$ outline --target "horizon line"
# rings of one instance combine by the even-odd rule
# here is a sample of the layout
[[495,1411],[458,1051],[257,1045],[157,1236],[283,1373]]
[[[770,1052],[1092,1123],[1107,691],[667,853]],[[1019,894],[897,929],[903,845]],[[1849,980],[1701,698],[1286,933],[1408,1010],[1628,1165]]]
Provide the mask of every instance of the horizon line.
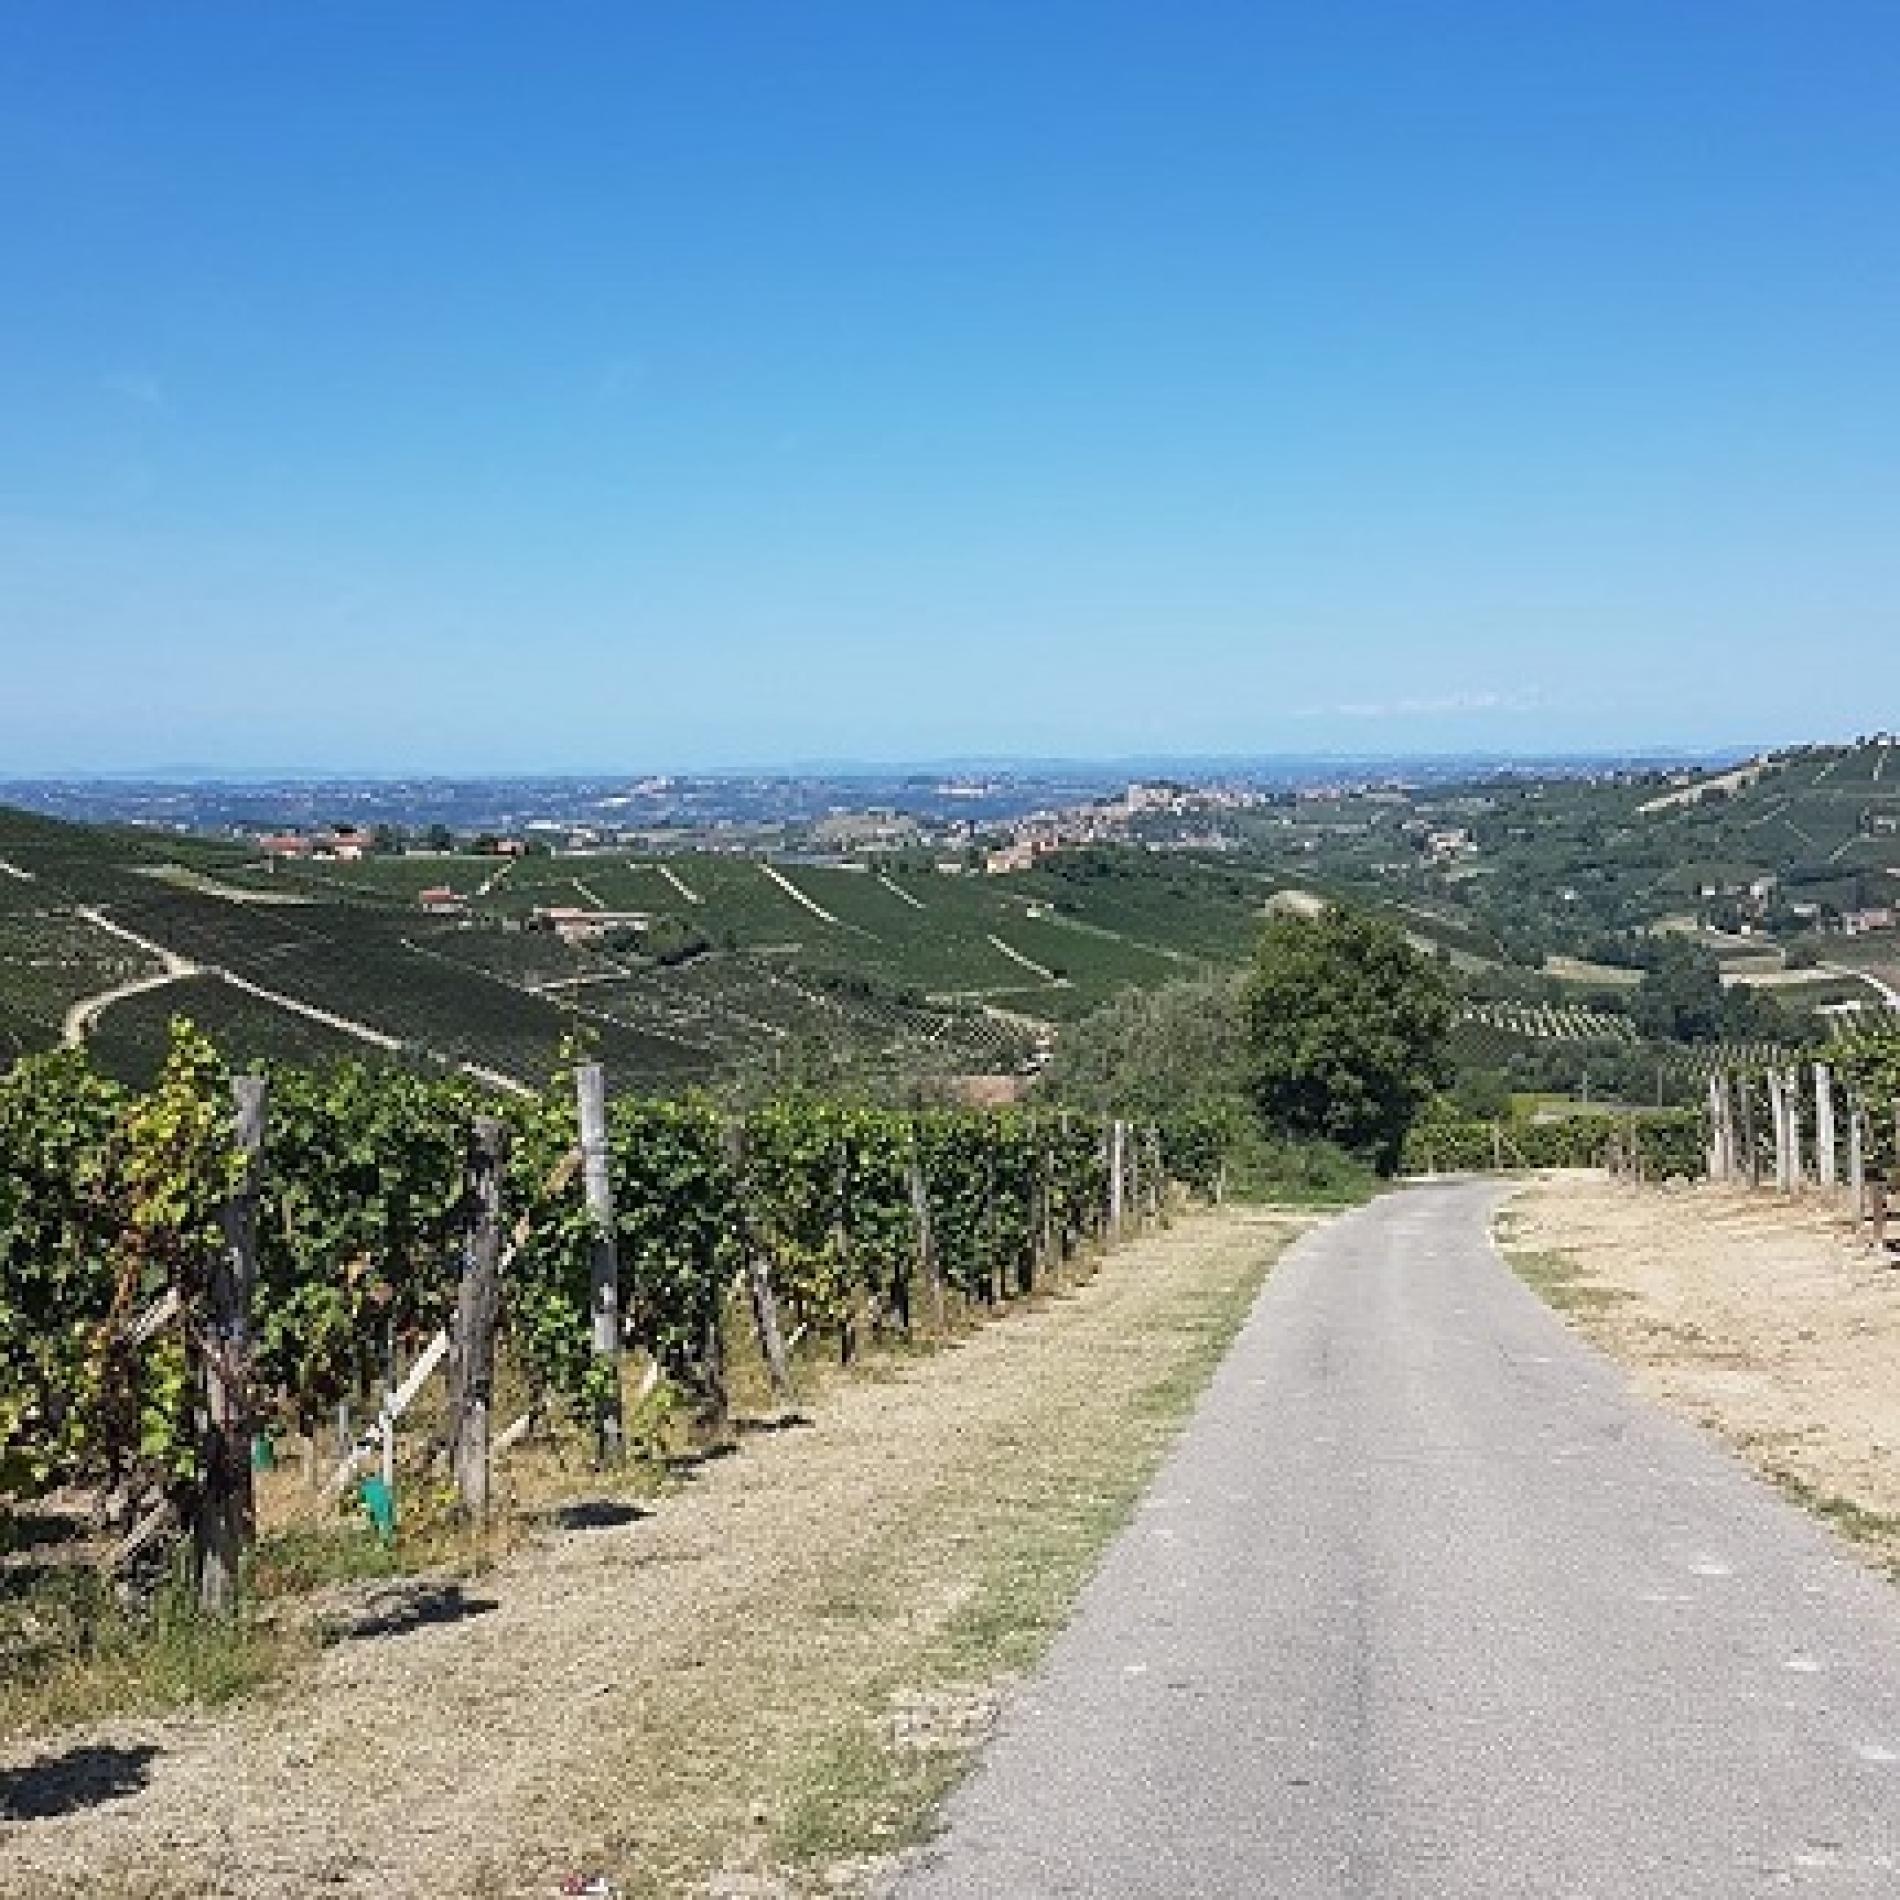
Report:
[[1298,767],[1487,765],[1503,767],[1572,764],[1697,763],[1762,756],[1793,749],[1853,745],[1849,738],[1703,745],[1554,746],[1550,748],[1334,749],[1245,752],[1122,752],[1098,754],[965,754],[909,759],[819,758],[733,764],[544,766],[492,769],[440,767],[186,764],[125,766],[74,766],[0,774],[0,787],[85,783],[227,785],[244,782],[345,784],[534,782],[547,783],[648,778],[674,779],[884,777],[977,772],[1033,775],[1171,768],[1204,771]]

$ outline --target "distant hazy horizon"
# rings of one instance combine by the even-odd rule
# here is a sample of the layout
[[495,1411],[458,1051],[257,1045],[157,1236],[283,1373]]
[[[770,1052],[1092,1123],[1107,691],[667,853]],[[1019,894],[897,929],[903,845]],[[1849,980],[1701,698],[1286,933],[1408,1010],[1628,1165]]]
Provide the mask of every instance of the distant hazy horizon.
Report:
[[1284,773],[1332,768],[1521,769],[1616,765],[1689,766],[1749,757],[1795,744],[1846,744],[1848,740],[1821,739],[1705,747],[1647,747],[1511,752],[1467,750],[1442,752],[1330,751],[1229,754],[1078,755],[1041,757],[973,755],[910,759],[814,759],[657,765],[599,762],[523,769],[285,766],[259,765],[220,767],[199,764],[52,768],[22,772],[0,759],[0,787],[38,783],[224,785],[259,783],[541,782],[638,780],[643,777],[821,779],[997,774],[1025,776],[1149,774]]

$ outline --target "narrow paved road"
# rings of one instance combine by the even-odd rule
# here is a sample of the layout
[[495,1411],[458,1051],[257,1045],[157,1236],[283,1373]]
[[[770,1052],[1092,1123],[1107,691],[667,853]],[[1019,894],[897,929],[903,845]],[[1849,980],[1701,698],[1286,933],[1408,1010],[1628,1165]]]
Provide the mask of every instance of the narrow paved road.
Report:
[[1284,1261],[1162,1476],[978,1770],[949,1804],[947,1834],[899,1888],[905,1900],[1030,1900],[1059,1895],[1141,1900],[1739,1900],[1752,1895],[1900,1896],[1900,1593],[1839,1555],[1824,1533],[1701,1436],[1634,1401],[1615,1368],[1580,1344],[1507,1272],[1486,1241],[1494,1189],[1456,1183],[1408,1190],[1311,1236]]

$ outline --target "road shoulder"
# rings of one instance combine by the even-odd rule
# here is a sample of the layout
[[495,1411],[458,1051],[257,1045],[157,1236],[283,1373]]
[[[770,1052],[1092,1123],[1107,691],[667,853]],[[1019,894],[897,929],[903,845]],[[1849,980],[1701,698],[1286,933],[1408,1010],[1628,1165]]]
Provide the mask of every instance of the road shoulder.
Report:
[[59,1738],[0,1761],[0,1788],[62,1788],[61,1761],[136,1761],[115,1784],[16,1817],[0,1835],[0,1890],[11,1896],[157,1897],[543,1895],[572,1870],[600,1871],[626,1896],[847,1894],[869,1888],[884,1857],[916,1834],[983,1738],[1008,1684],[1037,1658],[1152,1474],[1300,1220],[1239,1211],[1194,1217],[1114,1255],[1092,1278],[937,1351],[899,1358],[826,1392],[806,1427],[753,1436],[738,1455],[708,1463],[663,1501],[551,1537],[470,1584],[448,1608],[335,1646],[270,1703]]
[[1569,1323],[1626,1367],[1638,1392],[1719,1435],[1763,1475],[1810,1508],[1888,1572],[1900,1575],[1900,1382],[1900,1277],[1851,1239],[1837,1203],[1815,1196],[1795,1201],[1711,1185],[1638,1188],[1595,1175],[1565,1174],[1542,1177],[1519,1191],[1497,1217],[1497,1241],[1507,1260]]

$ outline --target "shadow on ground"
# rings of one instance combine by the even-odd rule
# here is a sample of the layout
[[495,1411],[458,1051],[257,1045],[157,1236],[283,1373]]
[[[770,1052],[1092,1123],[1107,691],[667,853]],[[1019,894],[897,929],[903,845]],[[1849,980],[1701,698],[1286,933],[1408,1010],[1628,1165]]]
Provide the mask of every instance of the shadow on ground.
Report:
[[371,1591],[353,1609],[327,1617],[322,1624],[323,1641],[332,1644],[348,1640],[370,1640],[407,1634],[426,1628],[448,1625],[496,1611],[501,1605],[493,1598],[469,1596],[459,1583],[417,1580],[396,1583]]
[[148,1784],[151,1761],[162,1751],[150,1744],[127,1748],[97,1745],[84,1745],[41,1756],[23,1766],[0,1771],[0,1822],[50,1819],[132,1795]]
[[577,1500],[557,1507],[550,1512],[548,1520],[554,1528],[565,1531],[588,1531],[621,1528],[651,1516],[651,1511],[627,1500],[602,1498]]

